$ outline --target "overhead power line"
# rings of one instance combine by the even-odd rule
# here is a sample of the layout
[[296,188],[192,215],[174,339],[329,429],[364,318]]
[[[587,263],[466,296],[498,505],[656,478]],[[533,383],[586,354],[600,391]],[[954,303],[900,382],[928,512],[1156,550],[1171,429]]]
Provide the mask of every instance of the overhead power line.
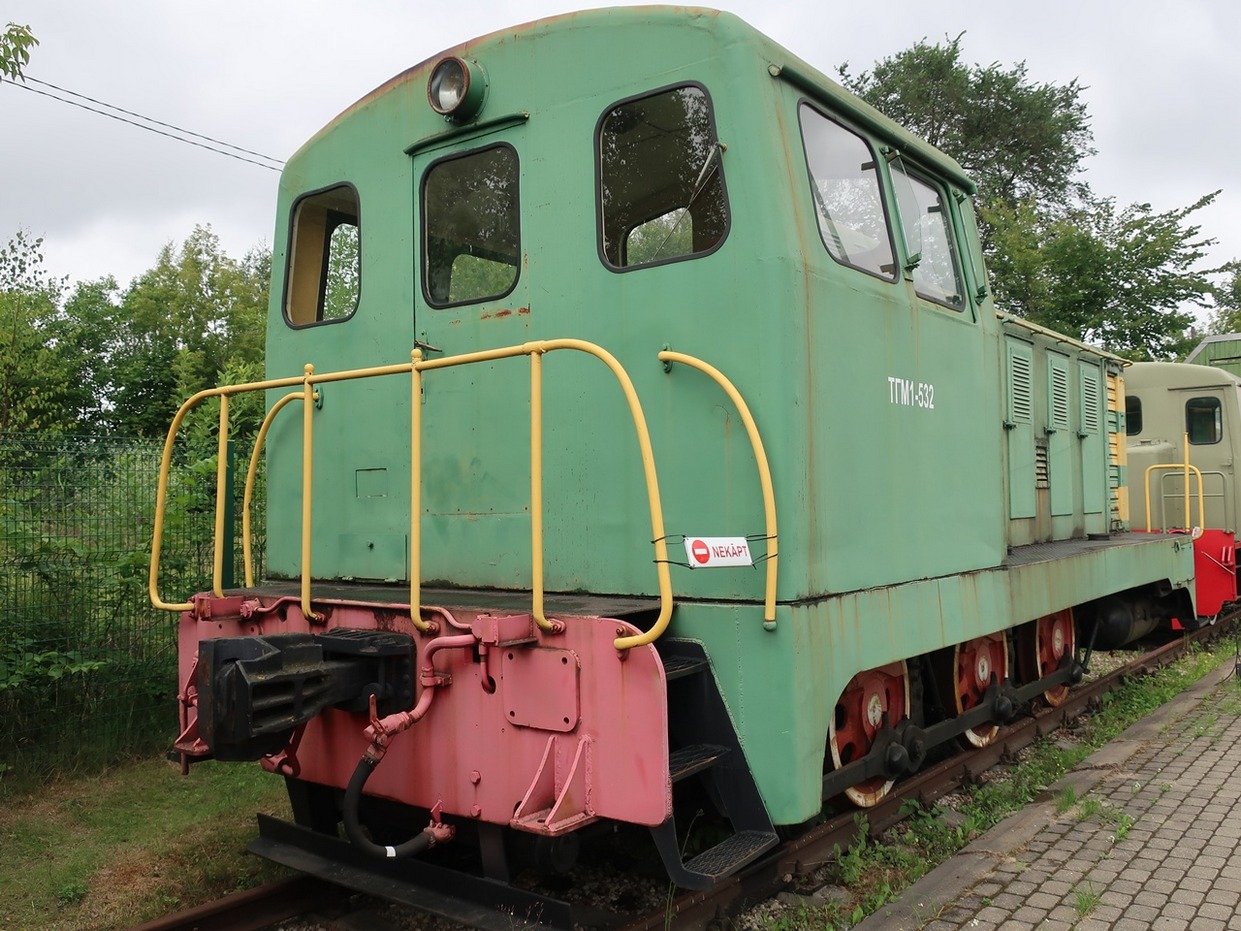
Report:
[[67,99],[49,91],[40,90],[25,83],[8,81],[4,83],[122,122],[153,133],[270,170],[279,171],[285,163],[281,160],[169,124],[26,75],[24,80],[78,99]]

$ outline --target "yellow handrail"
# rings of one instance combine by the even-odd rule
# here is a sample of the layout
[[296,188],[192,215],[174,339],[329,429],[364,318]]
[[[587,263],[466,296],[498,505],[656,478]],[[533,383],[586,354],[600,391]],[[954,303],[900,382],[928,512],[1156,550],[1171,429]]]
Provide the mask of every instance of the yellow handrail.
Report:
[[[579,339],[562,338],[540,341],[428,360],[415,360],[414,369],[422,371],[527,355],[538,356],[554,351],[568,349],[584,352],[604,362],[617,380],[627,401],[638,439],[647,491],[660,595],[660,613],[652,627],[643,634],[618,638],[614,642],[615,649],[622,650],[651,643],[665,631],[671,618],[672,608],[671,583],[662,513],[652,447],[642,407],[628,375],[613,355],[595,344]],[[541,439],[542,422],[541,403],[536,407],[532,396],[531,411],[531,437],[540,437],[540,443],[531,450],[532,493],[538,485],[540,501],[542,480]],[[541,628],[549,629],[552,625],[542,613],[544,595],[541,559],[532,573],[533,616]],[[541,554],[543,549],[541,512],[535,519],[532,502],[532,550]],[[532,362],[532,393],[537,382],[541,400],[541,360]],[[411,601],[417,614],[418,593],[415,581],[411,581]],[[420,460],[420,438],[415,434],[415,466]],[[420,573],[416,562],[411,568],[411,580],[416,580]],[[411,557],[415,555],[411,539]]]
[[301,563],[300,596],[302,612],[308,621],[320,617],[313,610],[310,593],[312,540],[313,441],[314,408],[313,403],[314,390],[313,386],[314,366],[307,363],[304,367],[303,392],[303,450],[301,548]]
[[[288,387],[302,383],[300,378],[287,378],[232,386],[223,386],[198,392],[181,405],[168,430],[161,458],[152,544],[152,555],[148,578],[148,593],[153,606],[160,610],[183,611],[193,608],[192,602],[170,603],[163,600],[158,593],[158,579],[164,522],[167,500],[167,486],[175,437],[185,417],[192,408],[209,397],[225,397],[254,390]],[[217,537],[221,536],[224,482],[217,480],[216,521]],[[213,580],[220,576],[222,560],[222,545],[217,545],[213,555]],[[227,424],[222,421],[219,450],[227,447]],[[222,457],[217,464],[217,468],[223,468]]]
[[258,464],[265,442],[267,434],[277,414],[289,403],[303,400],[303,394],[299,392],[289,394],[279,399],[272,407],[265,417],[256,438],[249,465],[243,499],[243,556],[246,584],[248,588],[254,586],[251,530],[251,508],[254,483],[256,479]]
[[229,397],[227,393],[220,396],[219,424],[217,448],[216,506],[214,518],[213,579],[213,592],[218,597],[223,596],[223,569],[224,535],[226,508],[220,505],[224,502],[228,487],[227,450],[229,426]]
[[[1203,477],[1201,471],[1189,463],[1189,445],[1188,434],[1184,434],[1186,460],[1182,463],[1154,464],[1146,469],[1144,479],[1145,489],[1145,499],[1148,533],[1153,529],[1152,518],[1150,480],[1151,473],[1158,470],[1182,470],[1184,474],[1184,515],[1187,525],[1190,519],[1190,473],[1196,474],[1198,481],[1198,528],[1205,528],[1204,491]],[[1187,530],[1193,529],[1187,526]]]
[[417,628],[424,633],[431,625],[422,620],[420,604],[420,572],[419,568],[421,539],[421,426],[422,382],[419,364],[422,358],[421,350],[416,348],[411,351],[410,373],[411,377],[411,450],[410,485],[410,595],[411,619]]
[[[158,594],[158,579],[169,470],[174,439],[187,412],[208,397],[221,397],[219,450],[223,464],[228,432],[227,397],[244,392],[301,386],[301,392],[282,397],[265,417],[248,470],[243,519],[247,586],[254,584],[249,539],[249,507],[259,451],[275,414],[292,400],[303,400],[303,460],[301,601],[304,615],[314,617],[310,598],[313,467],[313,422],[316,384],[404,373],[411,375],[411,552],[410,585],[411,614],[414,624],[424,630],[429,626],[420,616],[421,406],[421,375],[422,371],[531,355],[531,452],[533,616],[541,628],[552,629],[555,625],[544,616],[542,492],[542,414],[541,355],[558,350],[576,350],[595,356],[609,367],[623,391],[637,434],[647,489],[660,595],[660,613],[653,626],[643,634],[618,638],[613,645],[619,650],[650,643],[666,631],[673,609],[664,526],[652,448],[642,407],[628,375],[613,355],[595,344],[575,339],[554,339],[427,360],[415,348],[408,363],[319,374],[308,363],[302,376],[209,389],[195,394],[181,406],[168,431],[161,463],[148,589],[153,605],[163,610],[184,611],[192,609],[192,603],[168,603]],[[220,596],[223,555],[223,509],[227,485],[222,473],[217,477],[216,540],[213,556],[213,590]]]
[[734,384],[717,369],[704,361],[686,354],[665,349],[658,354],[658,358],[666,363],[679,362],[702,372],[712,378],[728,396],[740,414],[752,446],[759,474],[764,504],[768,551],[764,615],[765,627],[774,630],[777,583],[778,537],[773,485],[768,462],[760,434],[748,406]]

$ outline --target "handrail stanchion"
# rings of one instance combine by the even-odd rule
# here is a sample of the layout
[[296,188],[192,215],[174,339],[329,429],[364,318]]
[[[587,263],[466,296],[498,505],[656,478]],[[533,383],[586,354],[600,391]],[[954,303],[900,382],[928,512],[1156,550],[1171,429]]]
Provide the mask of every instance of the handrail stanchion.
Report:
[[552,630],[556,626],[545,617],[544,596],[544,579],[543,492],[542,355],[542,351],[530,351],[530,431],[531,453],[531,534],[532,560],[532,616],[542,630]]
[[227,475],[227,449],[229,426],[229,395],[225,393],[220,396],[220,402],[217,457],[217,475],[214,523],[213,570],[213,592],[218,598],[223,596],[222,574],[225,543],[225,511],[228,488]]
[[302,613],[309,622],[318,618],[311,606],[310,582],[311,578],[313,471],[313,443],[314,387],[312,381],[315,367],[309,363],[304,366],[303,393],[303,466],[301,569],[300,592]]
[[421,526],[421,456],[422,352],[418,347],[411,351],[410,373],[411,377],[411,451],[410,474],[410,599],[411,621],[418,630],[426,632],[432,625],[421,618],[420,608]]
[[[1189,454],[1190,450],[1189,441],[1189,435],[1187,431],[1184,435],[1184,448],[1185,452],[1184,467],[1184,503],[1183,514],[1188,528],[1190,517],[1190,471]],[[1203,488],[1201,476],[1199,472],[1199,491],[1200,501],[1204,489]],[[1199,526],[1202,526],[1201,521]]]

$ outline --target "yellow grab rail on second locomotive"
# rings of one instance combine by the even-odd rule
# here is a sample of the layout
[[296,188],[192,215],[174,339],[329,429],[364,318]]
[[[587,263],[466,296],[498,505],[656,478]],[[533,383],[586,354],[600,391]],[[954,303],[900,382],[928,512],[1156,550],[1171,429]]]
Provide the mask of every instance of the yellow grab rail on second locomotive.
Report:
[[1156,471],[1165,471],[1176,470],[1184,473],[1184,516],[1187,530],[1193,529],[1189,526],[1190,516],[1190,477],[1191,473],[1197,477],[1198,485],[1198,529],[1205,529],[1204,489],[1202,472],[1189,462],[1189,441],[1188,434],[1184,434],[1185,458],[1184,463],[1153,464],[1145,470],[1144,485],[1147,522],[1147,533],[1153,529],[1151,502],[1151,474]]

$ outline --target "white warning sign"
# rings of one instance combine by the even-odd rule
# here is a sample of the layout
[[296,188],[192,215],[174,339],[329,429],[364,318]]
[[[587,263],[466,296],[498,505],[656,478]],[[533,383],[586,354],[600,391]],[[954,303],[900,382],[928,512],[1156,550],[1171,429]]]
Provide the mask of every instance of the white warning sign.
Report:
[[718,568],[725,567],[752,566],[753,562],[747,539],[743,537],[701,537],[687,536],[684,541],[689,568]]

